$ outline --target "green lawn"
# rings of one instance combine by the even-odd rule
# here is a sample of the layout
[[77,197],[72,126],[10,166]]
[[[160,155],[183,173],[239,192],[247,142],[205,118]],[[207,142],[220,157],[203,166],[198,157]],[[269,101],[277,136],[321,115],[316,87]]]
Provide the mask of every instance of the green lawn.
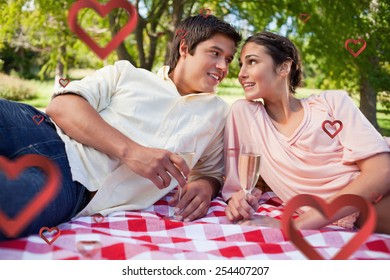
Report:
[[[54,85],[52,80],[48,81],[39,81],[35,80],[33,81],[28,81],[32,88],[34,88],[37,95],[37,98],[33,100],[28,100],[22,101],[43,110],[49,102],[53,91]],[[241,87],[236,79],[225,79],[218,89],[218,95],[230,104],[231,104],[236,100],[244,98],[244,93]],[[386,136],[390,136],[390,113],[386,114],[385,108],[378,102],[378,108],[377,115],[378,123],[382,130],[382,134]],[[306,97],[311,94],[315,94],[321,92],[321,90],[317,89],[298,88],[296,96],[300,98]],[[70,72],[69,78],[70,80],[79,79],[83,77],[87,74],[91,72],[91,70],[76,70]],[[357,104],[357,100],[355,100]]]

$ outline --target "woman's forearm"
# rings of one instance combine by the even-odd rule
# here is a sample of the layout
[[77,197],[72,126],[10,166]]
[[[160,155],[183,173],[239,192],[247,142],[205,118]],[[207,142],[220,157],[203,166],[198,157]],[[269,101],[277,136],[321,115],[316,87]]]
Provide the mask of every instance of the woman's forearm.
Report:
[[[330,202],[337,197],[344,194],[353,194],[358,195],[368,200],[372,200],[373,196],[380,195],[384,197],[390,194],[390,153],[382,153],[361,161],[358,164],[361,170],[361,174],[352,182],[327,201]],[[350,206],[351,207],[345,207],[338,211],[336,215],[329,220],[325,218],[317,211],[312,209],[301,215],[296,221],[296,227],[299,229],[318,229],[347,216],[357,211],[354,207]]]

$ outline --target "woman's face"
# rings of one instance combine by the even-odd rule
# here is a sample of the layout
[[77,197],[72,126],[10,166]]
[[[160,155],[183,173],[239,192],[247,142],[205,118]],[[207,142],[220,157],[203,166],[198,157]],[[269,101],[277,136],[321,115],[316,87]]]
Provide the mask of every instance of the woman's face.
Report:
[[264,47],[255,43],[249,42],[243,48],[239,59],[241,68],[238,77],[240,83],[245,91],[246,99],[251,100],[262,98],[266,99],[272,96],[278,86],[279,79],[274,69],[275,67],[272,57],[266,53]]

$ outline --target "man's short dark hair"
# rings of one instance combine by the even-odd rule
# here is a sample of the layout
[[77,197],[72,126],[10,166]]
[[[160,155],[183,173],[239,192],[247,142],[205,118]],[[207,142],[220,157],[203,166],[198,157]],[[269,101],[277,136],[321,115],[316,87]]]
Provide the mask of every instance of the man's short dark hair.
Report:
[[[180,23],[175,34],[173,39],[169,57],[168,64],[170,68],[169,72],[172,72],[175,68],[180,57],[179,49],[181,40],[184,39],[187,44],[189,53],[193,55],[198,44],[209,39],[215,35],[220,34],[224,35],[228,37],[234,41],[236,48],[241,40],[241,36],[235,29],[235,28],[228,23],[223,21],[212,15],[205,16],[200,14],[195,16],[189,17]],[[181,30],[181,32],[176,32]]]

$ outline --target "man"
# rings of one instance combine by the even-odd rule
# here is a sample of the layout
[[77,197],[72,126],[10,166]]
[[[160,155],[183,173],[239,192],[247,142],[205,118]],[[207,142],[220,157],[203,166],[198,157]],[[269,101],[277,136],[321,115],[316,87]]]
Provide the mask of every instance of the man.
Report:
[[[229,106],[215,95],[217,85],[225,78],[241,37],[230,25],[210,15],[205,18],[200,15],[185,19],[177,29],[186,31],[177,34],[174,38],[168,66],[161,67],[157,75],[143,69],[136,68],[127,61],[121,61],[101,69],[79,81],[70,82],[65,88],[57,90],[46,111],[45,122],[33,128],[37,133],[33,142],[20,139],[23,143],[16,147],[0,147],[0,154],[12,159],[24,153],[41,153],[54,161],[61,167],[62,181],[60,193],[21,235],[37,233],[42,226],[52,226],[68,220],[76,215],[107,214],[115,211],[147,208],[179,185],[183,188],[183,195],[179,203],[177,194],[169,203],[176,206],[177,219],[187,221],[199,218],[206,214],[211,200],[218,194],[222,182],[223,168],[223,129]],[[22,207],[19,196],[10,188],[4,188],[0,186],[0,208],[6,205],[5,213],[14,213],[16,208]],[[190,166],[176,153],[178,146],[189,141],[196,141],[196,151]],[[10,111],[16,111],[21,104],[1,101],[0,105],[3,116]],[[29,107],[22,106],[29,113],[19,113],[18,119],[38,113]],[[4,133],[18,133],[27,129],[19,128]],[[9,121],[9,126],[15,126],[13,121]],[[5,203],[12,200],[12,205]],[[29,193],[28,198],[35,194]]]

